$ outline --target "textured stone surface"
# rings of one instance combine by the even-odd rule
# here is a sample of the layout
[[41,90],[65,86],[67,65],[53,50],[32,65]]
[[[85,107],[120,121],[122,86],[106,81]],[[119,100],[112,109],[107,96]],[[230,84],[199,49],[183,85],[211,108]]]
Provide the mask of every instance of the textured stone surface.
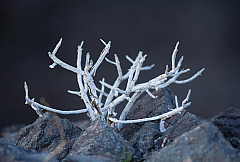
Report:
[[165,126],[166,130],[165,132],[160,132],[159,127],[159,123],[149,122],[147,122],[131,137],[128,140],[136,150],[134,157],[135,161],[138,161],[143,160],[153,152],[158,150],[165,146],[169,145],[169,144],[182,134],[192,129],[200,124],[201,122],[196,116],[188,112],[183,113],[185,114],[179,114],[170,118],[165,122]]
[[147,158],[146,162],[177,162],[181,161],[188,162],[201,162],[205,161],[212,162],[218,161],[231,162],[239,162],[240,157],[240,153],[235,149],[231,145],[223,136],[221,132],[210,122],[206,122],[189,131],[185,133],[175,140],[168,146],[163,148],[157,152],[152,155],[151,157]]
[[[85,131],[82,132],[80,128],[76,127],[66,119],[61,119],[57,116],[48,112],[43,115],[43,117],[39,118],[32,124],[23,128],[17,133],[11,133],[15,130],[7,128],[4,134],[5,138],[0,138],[0,153],[1,161],[42,161],[49,156],[51,161],[62,160],[65,162],[86,162],[90,161],[99,162],[121,161],[124,146],[126,155],[133,153],[133,161],[184,161],[188,162],[203,161],[239,161],[240,157],[240,151],[234,148],[239,148],[239,143],[240,111],[236,108],[231,108],[214,119],[213,123],[218,126],[219,130],[212,123],[208,122],[202,123],[196,116],[185,110],[165,120],[164,125],[165,131],[160,133],[159,126],[160,121],[146,122],[135,124],[124,124],[120,134],[103,121],[98,119],[91,123],[88,128],[89,122],[78,122],[77,125],[84,127]],[[134,104],[126,119],[135,119],[155,116],[170,111],[169,109],[175,108],[174,95],[167,87],[152,93],[159,97],[153,100],[148,94]],[[14,143],[19,146],[23,148],[15,147]],[[223,137],[222,132],[227,139]]]
[[233,147],[240,149],[240,109],[232,107],[228,109],[227,110],[227,111],[221,114],[213,120],[214,125],[218,127],[219,130],[223,133],[224,137],[230,141]]
[[98,119],[94,121],[93,121],[87,129],[79,136],[77,140],[74,144],[71,151],[69,152],[68,157],[74,156],[85,155],[89,156],[94,155],[99,155],[117,160],[120,160],[123,152],[123,147],[125,147],[125,150],[126,154],[130,154],[130,152],[134,153],[134,148],[117,133],[109,126],[106,123],[99,119]]
[[60,160],[64,158],[68,153],[72,146],[75,141],[76,137],[78,137],[81,132],[81,129],[77,127],[73,127],[73,125],[70,121],[66,119],[62,119],[55,115],[48,112],[46,112],[43,116],[38,118],[34,123],[25,127],[21,129],[15,137],[14,141],[15,145],[16,145],[22,148],[34,149],[40,152],[43,151],[48,151],[52,153],[56,158]]
[[[0,161],[3,162],[43,162],[43,159],[47,156],[50,154],[48,152],[44,152],[40,153],[35,150],[28,149],[24,149],[13,145],[13,135],[15,135],[16,134],[12,134],[8,137],[10,138],[3,137],[5,138],[0,138]],[[59,161],[54,158],[53,158],[48,161],[50,162],[57,162]]]
[[98,155],[89,156],[85,155],[77,155],[79,156],[70,157],[63,159],[63,161],[61,162],[118,162],[120,161],[116,161],[112,158],[102,157],[104,156]]
[[152,153],[154,146],[154,140],[160,136],[159,128],[159,124],[152,122],[146,122],[141,128],[138,132],[136,132],[133,136],[129,138],[129,141],[135,149],[136,151],[134,157],[135,161],[139,161],[144,159]]
[[[162,133],[162,134],[155,142],[155,150],[157,150],[161,148],[162,146],[166,146],[168,145],[178,137],[184,133],[192,129],[200,124],[201,124],[201,122],[195,115],[190,113],[191,112],[186,112],[181,114],[181,118],[174,116],[171,118],[167,119],[164,125],[165,125],[166,131]],[[163,142],[164,140],[164,144]],[[178,115],[179,117],[179,114]],[[176,120],[177,119],[179,120]]]
[[[159,127],[159,120],[157,121],[141,123],[133,124],[125,124],[121,130],[120,133],[123,137],[131,143],[136,150],[134,157],[136,161],[143,160],[148,156],[154,151],[156,151],[160,149],[164,146],[168,145],[176,138],[200,124],[201,122],[196,116],[184,110],[180,113],[176,114],[169,118],[165,120],[164,126],[166,130],[165,132],[160,132]],[[147,93],[143,98],[135,103],[127,116],[127,119],[134,119],[150,117],[159,115],[164,113],[170,111],[170,109],[175,108],[174,94],[167,88],[166,88],[153,92],[153,94],[158,96],[158,98],[154,99],[150,97]]]
[[[154,95],[159,97],[156,99],[154,99],[147,94],[141,99],[136,102],[132,107],[127,116],[126,119],[136,119],[150,117],[156,116],[164,113],[170,111],[170,109],[176,108],[175,107],[174,100],[174,96],[172,92],[167,88],[164,88],[153,92],[153,96]],[[134,124],[124,124],[120,132],[121,135],[126,139],[128,139],[144,125],[144,123],[138,123]],[[157,123],[158,122],[159,124],[159,121],[153,121]],[[184,109],[183,112],[185,111]]]

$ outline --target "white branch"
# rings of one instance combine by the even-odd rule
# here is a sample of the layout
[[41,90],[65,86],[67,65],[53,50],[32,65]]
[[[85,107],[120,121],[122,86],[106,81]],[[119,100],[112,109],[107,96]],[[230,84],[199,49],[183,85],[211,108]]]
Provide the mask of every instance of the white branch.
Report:
[[165,132],[166,130],[164,126],[165,120],[161,120],[160,123],[160,132]]
[[151,64],[153,65],[142,67],[140,68],[141,72],[143,70],[148,70],[152,69],[155,65],[156,64]]
[[133,65],[134,61],[127,55],[126,56],[127,61],[128,59]]
[[145,55],[141,57],[137,65],[134,74],[135,72],[135,74],[133,78],[130,86],[133,87],[135,84],[138,78],[140,72],[141,66],[142,68],[143,62],[144,62],[147,55]]
[[65,69],[66,69],[73,72],[83,74],[83,72],[72,66],[67,64],[68,63],[65,63],[56,57],[55,55],[61,44],[62,40],[62,37],[59,42],[56,46],[52,53],[50,52],[48,52],[49,56],[53,61],[54,63],[48,67],[53,68],[57,65],[58,65],[64,68]]
[[105,46],[105,47],[99,57],[96,63],[95,64],[92,68],[90,74],[92,75],[96,73],[97,69],[102,62],[105,57],[108,53],[110,49],[111,41],[107,42],[109,43],[107,44],[101,39],[100,39],[103,43]]
[[175,68],[175,62],[176,56],[178,49],[177,50],[179,43],[178,41],[173,52],[172,57],[172,70],[176,69]]
[[[103,93],[106,93],[104,92],[105,86],[103,84],[101,90],[99,97],[99,102],[100,104],[102,99]],[[105,78],[102,78],[102,82],[106,81],[105,80]]]
[[109,84],[105,82],[101,81],[99,81],[101,84],[110,89],[114,91],[118,91],[118,92],[123,94],[127,94],[127,92],[123,90],[120,90],[122,89],[115,87],[117,86],[112,86]]
[[25,99],[26,100],[25,104],[29,104],[37,113],[40,117],[42,116],[40,112],[40,108],[45,109],[45,110],[61,114],[77,114],[84,113],[88,111],[87,109],[76,110],[72,110],[66,111],[59,110],[45,106],[42,105],[34,101],[34,99],[31,100],[28,95],[28,87],[26,82],[24,82],[25,94],[26,92]]
[[106,97],[108,97],[108,94],[105,92],[97,88],[96,89],[97,93],[98,92]]
[[158,97],[158,96],[153,95],[149,90],[148,88],[146,91],[150,97],[154,98],[154,99]]
[[201,76],[201,73],[206,69],[204,68],[202,69],[193,76],[190,78],[185,80],[179,81],[176,80],[174,83],[178,84],[182,84],[190,82],[199,76]]
[[[86,54],[85,66],[82,69],[81,64],[83,45],[83,40],[77,50],[77,57],[76,68],[62,61],[56,57],[56,54],[61,45],[62,37],[52,52],[48,53],[50,58],[53,60],[53,64],[48,67],[53,68],[58,65],[72,72],[76,73],[79,90],[73,91],[68,90],[69,93],[80,96],[84,103],[87,109],[65,111],[54,109],[40,104],[29,98],[28,93],[28,88],[26,82],[24,85],[26,96],[25,95],[26,104],[29,104],[36,112],[40,116],[42,116],[41,109],[43,109],[57,113],[64,114],[77,114],[86,112],[92,121],[100,117],[103,119],[108,112],[108,120],[118,123],[117,126],[120,131],[123,123],[135,123],[147,121],[157,120],[161,119],[160,126],[160,130],[164,131],[165,129],[163,125],[165,119],[175,114],[180,112],[185,108],[190,105],[189,98],[191,90],[182,102],[182,106],[180,108],[177,99],[177,95],[175,98],[176,108],[161,115],[155,117],[124,121],[133,104],[141,94],[145,92],[153,98],[159,97],[153,95],[150,90],[153,89],[157,90],[168,86],[173,83],[181,84],[190,82],[200,75],[204,70],[204,68],[188,79],[179,81],[177,80],[180,75],[190,71],[190,69],[180,70],[183,60],[183,55],[179,60],[177,66],[175,66],[179,42],[178,41],[172,54],[172,63],[170,71],[168,65],[167,65],[164,73],[144,83],[136,84],[139,75],[142,70],[149,70],[154,67],[154,64],[142,67],[147,55],[143,56],[143,52],[139,52],[135,60],[126,55],[126,58],[132,65],[128,71],[123,76],[121,65],[118,56],[114,54],[115,61],[111,61],[105,57],[109,53],[111,42],[106,43],[101,38],[100,40],[105,46],[95,64],[93,62],[90,58],[90,53]],[[115,65],[117,70],[118,76],[113,85],[106,83],[104,77],[101,82],[101,89],[97,88],[94,82],[93,76],[94,77],[98,68],[104,59],[109,63]],[[127,103],[121,114],[119,119],[113,118],[116,114],[115,107],[123,101],[127,99]],[[127,82],[125,90],[119,88],[120,84],[127,79]],[[111,89],[108,93],[104,91],[105,87]],[[103,97],[106,97],[104,105],[102,102]]]
[[188,103],[184,105],[186,106],[182,107],[178,108],[180,109],[173,109],[173,110],[158,116],[154,117],[140,119],[132,120],[119,120],[115,118],[111,118],[110,116],[109,120],[111,120],[112,122],[119,123],[124,123],[122,124],[131,123],[136,123],[150,121],[162,119],[164,119],[168,118],[177,113],[182,111],[182,110],[188,106],[190,106],[191,102]]
[[[175,114],[179,113],[180,112],[185,108],[189,106],[190,106],[191,102],[187,102],[189,103],[186,103],[180,107],[178,108],[176,108],[168,112],[161,115],[156,116],[156,117],[145,118],[141,119],[129,120],[119,120],[115,118],[111,118],[110,116],[109,120],[111,120],[112,122],[119,123],[124,123],[122,124],[131,123],[136,123],[148,121],[159,120],[159,119],[163,120],[172,116]],[[189,99],[190,93],[191,91],[189,90],[188,94],[185,100],[187,101]]]
[[111,64],[116,65],[116,63],[110,60],[106,57],[105,60]]
[[[121,114],[119,119],[121,120],[125,120],[126,117],[131,108],[134,103],[143,92],[144,91],[136,91],[126,105]],[[117,125],[119,132],[122,126],[121,122],[120,124],[119,122]]]
[[126,92],[128,92],[129,93],[131,89],[131,84],[133,77],[134,74],[137,67],[137,65],[139,61],[142,56],[142,54],[140,51],[136,59],[131,67],[129,71],[130,72],[128,78],[127,87],[126,88]]

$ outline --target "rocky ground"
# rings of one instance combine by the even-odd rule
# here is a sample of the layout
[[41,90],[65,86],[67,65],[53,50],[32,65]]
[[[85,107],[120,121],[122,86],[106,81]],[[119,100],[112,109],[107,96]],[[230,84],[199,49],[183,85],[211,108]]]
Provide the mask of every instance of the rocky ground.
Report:
[[[148,122],[133,124],[125,124],[122,128],[120,132],[100,120],[95,120],[94,122],[86,121],[81,121],[73,123],[66,119],[59,118],[56,114],[48,112],[44,113],[43,117],[37,119],[34,123],[27,126],[19,125],[8,127],[2,130],[0,141],[0,161],[13,162],[47,161],[52,162],[56,161],[71,162],[102,162],[127,161],[131,156],[131,161],[162,162],[181,161],[187,162],[218,161],[240,162],[240,109],[236,108],[230,108],[225,112],[221,113],[212,119],[207,121],[198,119],[195,115],[185,110],[180,114],[175,115],[165,121],[164,126],[167,130],[160,132],[159,121]],[[174,107],[174,95],[167,87],[152,93],[158,96],[156,100],[147,95],[135,103],[128,115],[126,119],[135,119],[156,116],[165,112]]]

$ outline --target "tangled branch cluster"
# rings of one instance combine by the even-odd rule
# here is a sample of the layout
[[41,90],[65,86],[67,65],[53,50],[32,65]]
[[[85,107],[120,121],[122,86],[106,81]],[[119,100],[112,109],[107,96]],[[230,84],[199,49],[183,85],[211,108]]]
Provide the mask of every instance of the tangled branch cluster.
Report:
[[[130,120],[125,120],[125,119],[133,104],[141,94],[145,92],[153,98],[159,97],[153,95],[150,90],[154,89],[157,90],[168,86],[173,83],[182,84],[190,82],[200,75],[204,70],[204,68],[202,69],[190,78],[185,80],[177,80],[180,75],[190,71],[190,69],[180,69],[183,59],[183,55],[176,65],[175,64],[177,50],[179,43],[178,41],[172,55],[172,62],[171,71],[167,65],[166,68],[165,73],[158,76],[144,83],[136,84],[140,71],[149,70],[155,65],[147,66],[143,66],[146,56],[140,51],[135,60],[126,55],[126,58],[132,65],[126,74],[123,74],[118,56],[115,53],[115,61],[111,61],[105,57],[109,53],[111,42],[105,43],[102,39],[101,41],[105,46],[95,64],[90,59],[90,54],[86,53],[86,59],[84,68],[82,70],[81,64],[82,52],[83,48],[82,47],[84,42],[82,41],[77,50],[77,66],[75,67],[68,64],[56,57],[56,54],[61,44],[62,40],[61,38],[53,51],[53,53],[49,52],[49,57],[53,60],[53,64],[48,67],[53,68],[57,65],[61,66],[63,68],[76,73],[79,87],[79,91],[68,91],[69,93],[77,95],[84,101],[86,108],[78,110],[63,111],[42,105],[29,98],[28,89],[26,82],[24,84],[26,95],[25,97],[26,103],[32,107],[40,117],[42,116],[41,109],[61,114],[77,114],[86,112],[92,121],[100,117],[103,120],[107,119],[107,123],[110,125],[116,125],[119,130],[121,129],[123,123],[134,123],[161,119],[160,128],[164,119],[168,118],[175,114],[180,112],[192,103],[188,102],[191,90],[189,90],[186,98],[182,102],[181,106],[179,106],[177,98],[175,95],[176,107],[168,112],[158,116],[149,118]],[[118,74],[118,76],[113,85],[106,83],[104,77],[100,82],[102,86],[100,89],[96,87],[93,77],[94,77],[100,64],[101,64],[104,59],[108,62],[116,66]],[[115,111],[115,106],[127,99],[127,103],[121,114],[119,119],[115,118],[117,114]],[[119,86],[123,80],[127,80],[127,84],[125,90],[119,88]],[[111,90],[107,93],[103,90],[106,88]],[[103,100],[103,95],[107,99]]]

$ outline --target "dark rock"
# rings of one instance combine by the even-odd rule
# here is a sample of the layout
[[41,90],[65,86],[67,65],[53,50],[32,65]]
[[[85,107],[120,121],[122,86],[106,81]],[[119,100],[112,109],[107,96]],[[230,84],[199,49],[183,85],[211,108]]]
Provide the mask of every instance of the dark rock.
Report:
[[64,161],[61,162],[118,162],[114,160],[115,159],[105,157],[98,155],[89,156],[85,155],[77,155],[79,156],[69,157],[68,157],[62,160]]
[[136,132],[133,136],[129,138],[129,144],[130,142],[135,149],[135,152],[136,150],[134,157],[135,161],[139,161],[144,159],[152,153],[154,146],[154,140],[160,136],[159,128],[159,124],[157,124],[153,122],[146,122],[141,128],[140,130]]
[[[164,146],[166,146],[168,145],[178,137],[184,133],[192,129],[200,124],[201,124],[201,122],[195,115],[190,113],[191,112],[187,112],[183,113],[174,115],[172,118],[167,119],[165,123],[164,123],[166,130],[166,131],[162,133],[161,137],[158,138],[155,142],[156,142],[155,146],[155,150],[157,150]],[[180,116],[181,116],[181,118],[177,118]],[[164,144],[163,142],[164,140]]]
[[[39,162],[43,162],[43,161],[49,154],[49,152],[42,152],[40,153],[35,150],[27,149],[25,149],[15,146],[14,145],[9,143],[9,140],[7,140],[4,138],[0,138],[0,161],[3,162]],[[49,158],[49,162],[56,162],[59,161],[54,158],[50,159]],[[11,136],[12,138],[12,135]]]
[[227,109],[227,111],[221,114],[213,120],[214,125],[218,127],[218,128],[223,134],[225,138],[231,142],[232,146],[238,149],[240,149],[240,109],[231,107],[232,108]]
[[[138,119],[143,118],[156,116],[167,112],[171,109],[175,108],[175,104],[174,97],[173,93],[167,88],[162,88],[164,89],[160,89],[157,91],[152,92],[153,95],[158,96],[158,98],[154,99],[147,94],[141,99],[136,102],[132,107],[127,116],[126,119]],[[127,140],[145,124],[143,123],[135,123],[133,124],[124,124],[120,132],[121,135]],[[158,121],[153,121],[158,123],[160,122]],[[185,113],[185,110],[181,111]]]
[[[136,150],[136,154],[133,156],[138,160],[144,160],[145,157],[149,156],[152,152],[160,149],[164,146],[169,145],[174,139],[178,137],[182,134],[192,129],[202,122],[194,115],[184,110],[180,113],[176,114],[171,117],[166,119],[164,123],[164,126],[166,130],[165,132],[160,132],[159,127],[160,127],[159,120],[147,123],[127,124],[123,125],[122,130],[121,128],[120,134],[127,140],[131,143]],[[153,94],[159,97],[154,99],[147,94],[140,100],[135,103],[127,115],[126,119],[136,119],[157,116],[167,112],[171,109],[175,108],[175,101],[173,93],[167,88],[166,88],[153,92]],[[149,124],[155,127],[153,130],[149,125]]]
[[105,122],[100,119],[96,119],[98,120],[93,121],[87,129],[79,136],[77,140],[74,144],[71,151],[69,152],[68,157],[74,156],[85,155],[90,156],[95,155],[99,155],[117,160],[121,160],[121,158],[123,151],[123,147],[125,147],[125,152],[127,155],[131,153],[130,152],[134,153],[134,148],[117,133],[114,130],[114,129],[107,125],[106,122]]
[[171,145],[165,147],[160,150],[152,155],[151,157],[147,158],[146,162],[162,162],[160,161],[167,162],[165,161],[172,162],[177,162],[181,161],[190,162],[215,161],[235,162],[239,162],[240,157],[240,153],[235,149],[231,145],[223,136],[221,132],[210,122],[206,122],[183,134],[172,142]]
[[160,132],[159,127],[159,123],[150,122],[146,122],[141,128],[139,131],[135,132],[135,134],[127,140],[132,144],[136,151],[134,156],[135,160],[139,161],[143,160],[148,156],[152,154],[153,152],[158,150],[165,146],[169,145],[169,144],[182,134],[192,129],[202,123],[201,122],[195,115],[194,115],[188,112],[183,113],[185,114],[177,114],[171,118],[167,119],[165,123],[166,132]]
[[62,119],[57,116],[56,115],[49,112],[46,112],[43,116],[38,118],[34,123],[27,126],[21,129],[15,137],[14,141],[15,145],[16,145],[22,148],[34,149],[40,152],[43,151],[50,151],[52,156],[56,157],[56,159],[60,160],[67,156],[68,153],[74,143],[76,138],[80,135],[81,131],[81,129],[77,127],[73,127],[73,125],[70,121],[66,119]]

